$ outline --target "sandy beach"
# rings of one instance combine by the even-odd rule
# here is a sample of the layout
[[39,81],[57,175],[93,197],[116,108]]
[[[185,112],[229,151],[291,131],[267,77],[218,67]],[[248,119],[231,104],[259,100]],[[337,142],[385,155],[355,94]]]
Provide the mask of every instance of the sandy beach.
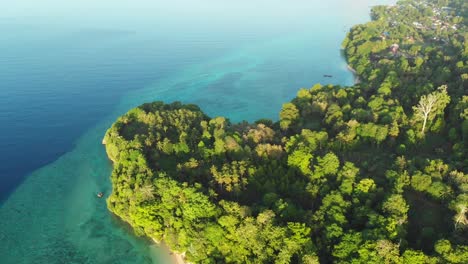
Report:
[[360,82],[360,80],[358,75],[355,69],[354,69],[348,64],[347,66],[348,70],[352,72],[355,78],[355,84],[361,83]]
[[160,242],[155,239],[152,240],[161,248],[165,255],[167,255],[168,259],[170,260],[170,264],[186,264],[185,260],[184,259],[184,254],[173,252],[164,242]]

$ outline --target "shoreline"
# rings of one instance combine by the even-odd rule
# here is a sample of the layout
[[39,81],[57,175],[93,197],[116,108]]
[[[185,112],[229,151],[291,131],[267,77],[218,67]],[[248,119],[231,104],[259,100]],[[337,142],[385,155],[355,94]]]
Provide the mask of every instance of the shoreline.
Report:
[[161,249],[164,254],[170,261],[170,263],[175,264],[189,264],[183,259],[185,258],[185,254],[183,253],[178,253],[173,251],[163,242],[161,242],[153,238],[151,238],[154,243]]
[[[152,241],[154,245],[158,247],[160,251],[160,260],[166,261],[170,264],[194,264],[185,260],[186,252],[180,253],[173,250],[162,240],[158,240],[149,236],[145,236]],[[354,80],[354,85],[361,83],[361,80],[357,72],[349,63],[347,58],[344,54],[344,49],[341,49],[343,53],[342,55],[346,64],[347,69],[353,74]],[[107,144],[105,136],[101,142],[104,146]],[[107,153],[107,156],[112,163],[115,164],[115,160],[113,160]],[[130,225],[131,229],[133,227]]]
[[[169,260],[171,264],[190,264],[187,262],[185,262],[185,253],[179,253],[175,252],[168,247],[169,246],[162,241],[155,240],[157,239],[150,237],[149,237],[154,243],[156,245],[160,248],[163,253],[164,257],[168,259]],[[107,154],[107,158],[112,162],[112,166],[116,162],[106,153]],[[102,145],[106,146],[106,137],[104,137],[102,141]],[[128,224],[128,223],[116,215],[120,219],[124,222]]]
[[361,82],[359,77],[355,69],[353,68],[348,64],[347,65],[347,69],[353,73],[355,79],[354,84],[359,84]]

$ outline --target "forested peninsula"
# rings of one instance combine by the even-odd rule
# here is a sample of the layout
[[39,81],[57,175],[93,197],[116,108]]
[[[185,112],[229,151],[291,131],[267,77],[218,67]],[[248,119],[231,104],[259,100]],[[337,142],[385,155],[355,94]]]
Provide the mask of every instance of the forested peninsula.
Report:
[[372,22],[352,27],[343,43],[343,49],[349,64],[356,72],[361,82],[349,87],[316,84],[311,89],[300,89],[292,101],[284,104],[279,113],[279,121],[259,120],[253,123],[232,123],[224,117],[209,118],[199,107],[190,104],[153,102],[141,105],[120,117],[107,132],[104,139],[108,156],[115,163],[111,178],[113,190],[107,201],[110,210],[132,226],[137,234],[165,242],[171,250],[185,254],[185,261],[193,263],[464,263],[468,260],[468,44],[468,2],[464,0],[436,0],[430,1],[401,1],[395,6],[377,6],[372,9]]

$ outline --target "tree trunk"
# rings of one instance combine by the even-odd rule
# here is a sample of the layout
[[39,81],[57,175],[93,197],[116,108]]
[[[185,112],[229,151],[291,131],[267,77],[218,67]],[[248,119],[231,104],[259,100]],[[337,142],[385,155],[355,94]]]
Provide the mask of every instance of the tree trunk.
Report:
[[426,124],[428,116],[427,113],[424,117],[423,126],[421,132],[423,135],[424,133]]

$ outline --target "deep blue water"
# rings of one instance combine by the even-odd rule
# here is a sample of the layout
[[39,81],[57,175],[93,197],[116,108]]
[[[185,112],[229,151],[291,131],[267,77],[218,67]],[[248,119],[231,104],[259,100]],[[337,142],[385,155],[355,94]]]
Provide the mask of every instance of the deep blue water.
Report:
[[174,35],[172,44],[167,37],[151,32],[147,32],[112,29],[76,28],[72,25],[62,26],[51,25],[36,27],[32,25],[18,25],[11,22],[0,24],[1,35],[0,40],[0,128],[2,132],[0,139],[0,199],[5,198],[21,181],[27,173],[52,161],[73,147],[73,142],[87,129],[111,111],[124,92],[138,89],[187,65],[199,63],[233,48],[237,44],[226,36],[219,39]]
[[[262,0],[218,1],[211,0],[139,1],[98,1],[18,0],[11,3],[2,3],[0,14],[0,132],[0,254],[4,263],[129,263],[160,262],[158,250],[145,241],[134,238],[130,231],[106,212],[105,203],[96,200],[92,193],[103,190],[110,192],[108,179],[111,168],[100,142],[105,131],[117,116],[144,102],[158,100],[197,103],[211,116],[224,115],[235,121],[259,119],[263,117],[277,119],[281,104],[293,98],[300,87],[310,87],[317,82],[350,85],[354,79],[340,53],[340,44],[350,26],[369,20],[369,5],[395,2],[387,0],[271,1]],[[334,78],[324,78],[322,74],[331,74]]]

